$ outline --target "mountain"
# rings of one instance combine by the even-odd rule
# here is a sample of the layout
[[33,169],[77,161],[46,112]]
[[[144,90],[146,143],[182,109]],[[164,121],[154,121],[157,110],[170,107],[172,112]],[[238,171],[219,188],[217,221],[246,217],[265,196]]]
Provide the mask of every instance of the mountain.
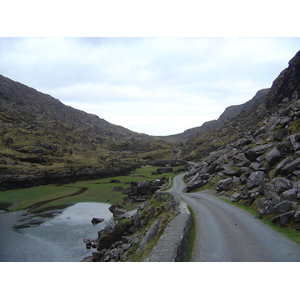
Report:
[[258,91],[254,97],[250,100],[242,104],[238,105],[233,105],[226,108],[224,112],[220,115],[218,119],[205,122],[200,126],[185,130],[183,133],[160,137],[156,137],[166,141],[178,144],[182,142],[184,143],[196,136],[198,132],[203,132],[208,131],[224,124],[242,112],[246,110],[261,100],[265,97],[269,90],[270,89],[266,88]]
[[200,133],[188,142],[183,152],[186,159],[194,160],[198,162],[187,174],[185,178],[188,184],[187,191],[204,190],[213,190],[226,196],[233,202],[238,202],[246,206],[251,206],[261,218],[269,219],[273,223],[283,227],[288,226],[295,229],[300,230],[300,102],[300,50],[290,61],[288,66],[274,81],[266,96],[254,105],[242,112],[225,124],[206,132]]
[[94,178],[127,172],[140,165],[142,159],[170,158],[172,146],[147,135],[133,132],[123,127],[111,124],[95,115],[89,114],[65,105],[56,99],[27,86],[0,75],[0,185],[2,189],[73,180],[77,179]]

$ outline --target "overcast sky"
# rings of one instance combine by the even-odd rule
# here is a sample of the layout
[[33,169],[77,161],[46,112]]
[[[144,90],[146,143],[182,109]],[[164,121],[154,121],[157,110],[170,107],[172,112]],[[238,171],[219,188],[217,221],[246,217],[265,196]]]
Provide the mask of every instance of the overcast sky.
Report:
[[137,132],[153,135],[166,135],[180,133],[187,129],[201,125],[206,121],[217,119],[227,106],[244,103],[252,98],[258,90],[269,87],[282,70],[288,66],[288,62],[300,48],[300,38],[146,38],[52,38],[0,38],[0,74],[27,85],[56,98],[65,104],[96,115],[114,124],[120,125]]

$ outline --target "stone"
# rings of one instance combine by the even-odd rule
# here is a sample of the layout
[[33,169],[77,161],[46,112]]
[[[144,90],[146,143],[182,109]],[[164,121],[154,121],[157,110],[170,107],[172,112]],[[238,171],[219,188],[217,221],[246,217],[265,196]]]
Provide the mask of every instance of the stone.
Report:
[[266,152],[268,148],[273,147],[274,143],[268,143],[270,144],[260,145],[245,152],[245,156],[251,161],[255,161],[258,157],[262,155]]
[[162,218],[163,217],[158,217],[153,223],[143,238],[139,245],[138,249],[136,250],[136,254],[138,254],[144,249],[145,245],[149,242],[154,238],[157,236],[159,228]]
[[114,188],[113,186],[113,191],[123,191],[124,189],[124,187],[120,186],[115,186]]
[[296,151],[300,150],[300,133],[296,133],[298,134],[294,134],[289,137],[294,149],[294,151]]
[[257,199],[260,194],[260,189],[255,189],[248,191],[248,197],[252,200],[253,200]]
[[288,175],[295,171],[300,170],[300,158],[298,158],[296,159],[291,162],[287,164],[280,170],[280,174],[284,175]]
[[283,156],[286,156],[292,153],[293,153],[293,149],[294,149],[292,144],[290,140],[285,140],[287,141],[284,141],[278,144],[277,147],[279,149]]
[[232,159],[234,163],[237,167],[241,167],[246,166],[249,162],[249,161],[246,157],[244,153],[240,153],[236,155],[232,157]]
[[239,193],[235,192],[232,196],[230,200],[232,202],[237,202],[241,199],[242,195],[243,194]]
[[288,201],[284,201],[274,206],[273,211],[273,213],[279,214],[277,213],[282,214],[287,212],[291,209],[292,205],[292,202]]
[[283,157],[280,151],[276,148],[273,149],[267,153],[266,158],[266,162],[267,160],[268,164],[272,166],[277,162]]
[[259,199],[261,200],[257,202],[258,206],[258,212],[260,217],[261,217],[266,214],[271,212],[270,211],[270,210],[272,206],[272,201],[270,200],[266,200],[264,197],[263,199]]
[[105,220],[102,218],[93,218],[91,221],[91,222],[93,225],[96,224],[103,222]]
[[282,227],[284,227],[288,225],[292,220],[294,216],[295,212],[296,211],[292,211],[285,213],[275,217],[273,217],[270,221],[275,224],[279,224]]
[[287,157],[277,165],[274,172],[274,176],[278,176],[280,173],[282,168],[286,165],[293,161],[293,158],[290,156]]
[[219,181],[217,184],[216,189],[219,191],[226,191],[232,189],[233,185],[233,179],[231,178],[227,178],[229,179],[224,179]]
[[239,169],[235,167],[234,169],[232,166],[233,165],[226,165],[225,164],[223,173],[230,176],[239,176],[240,174],[240,173]]
[[297,202],[298,198],[297,199],[298,189],[290,189],[288,190],[287,190],[283,192],[282,193],[280,197],[281,197],[281,201],[286,201],[284,200],[295,202]]
[[266,174],[262,171],[255,171],[257,172],[252,172],[249,177],[247,181],[247,186],[250,190],[251,189],[260,185],[266,177]]
[[281,177],[277,177],[272,180],[272,181],[265,184],[262,189],[262,193],[264,194],[267,199],[271,199],[274,195],[275,194],[280,194],[286,190],[293,188],[292,184],[287,178]]
[[275,132],[274,131],[273,139],[277,141],[281,141],[288,136],[289,132],[288,129],[284,128],[282,129],[280,129]]

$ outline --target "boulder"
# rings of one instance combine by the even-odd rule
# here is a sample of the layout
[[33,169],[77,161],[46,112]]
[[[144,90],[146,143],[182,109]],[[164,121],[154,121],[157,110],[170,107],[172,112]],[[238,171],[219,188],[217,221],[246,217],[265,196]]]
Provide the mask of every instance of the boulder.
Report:
[[298,158],[296,159],[291,162],[287,164],[282,168],[281,167],[280,174],[284,175],[288,175],[295,171],[300,170],[300,158]]
[[277,165],[274,172],[274,176],[278,176],[280,173],[282,168],[286,165],[293,161],[293,158],[290,156],[287,157]]
[[267,160],[268,164],[272,166],[277,162],[283,157],[280,151],[276,148],[273,149],[267,153],[266,158],[266,162]]
[[239,193],[235,192],[232,196],[230,200],[232,202],[237,202],[241,199],[242,195],[243,194]]
[[256,188],[258,189],[254,189],[247,192],[249,193],[247,193],[249,198],[252,200],[253,200],[257,199],[260,194],[260,189]]
[[246,157],[244,153],[240,153],[232,157],[234,164],[238,167],[242,167],[248,165],[249,161]]
[[136,254],[138,254],[144,249],[145,245],[149,242],[154,238],[157,236],[159,228],[162,218],[163,217],[158,217],[153,223],[143,238],[139,245],[138,249],[136,250]]
[[278,224],[282,227],[284,227],[288,225],[292,220],[294,216],[295,212],[296,211],[292,211],[285,213],[275,217],[269,220],[273,223],[276,224]]
[[271,147],[273,147],[274,143],[268,143],[270,144],[260,145],[245,152],[245,156],[251,161],[255,161],[258,157],[262,155]]
[[294,216],[295,228],[296,230],[300,230],[300,207],[299,205],[295,212]]
[[216,189],[219,191],[227,191],[231,189],[232,189],[234,182],[233,184],[233,179],[231,178],[227,178],[229,179],[224,179],[219,181],[217,184]]
[[284,201],[280,203],[276,205],[275,205],[272,211],[273,213],[278,214],[282,214],[288,212],[292,207],[292,202],[288,201]]
[[123,206],[118,204],[114,204],[109,207],[109,211],[113,214],[113,217],[119,217],[123,215],[128,211],[126,210],[125,210]]
[[287,141],[284,141],[278,144],[277,147],[279,149],[283,156],[286,156],[294,152],[293,148],[294,149],[292,144],[290,140],[285,140]]
[[290,189],[293,188],[292,184],[287,178],[281,177],[277,177],[272,180],[272,181],[265,184],[262,188],[262,192],[265,196],[267,199],[271,199],[275,194],[280,194],[285,191]]
[[298,189],[290,189],[288,190],[287,190],[283,192],[282,193],[280,197],[281,197],[281,201],[286,201],[286,200],[288,201],[297,202],[298,198],[297,199]]
[[113,191],[123,191],[124,189],[124,187],[120,186],[115,186],[114,188],[113,186]]
[[93,225],[96,224],[103,222],[105,220],[102,218],[93,218],[91,221],[91,222]]
[[260,185],[266,177],[266,174],[262,171],[255,171],[257,172],[252,172],[249,177],[247,181],[247,186],[250,190],[251,189]]
[[298,134],[294,134],[289,137],[294,149],[294,151],[296,151],[300,150],[300,133],[296,133]]
[[224,170],[223,173],[229,176],[239,176],[240,174],[240,172],[238,168],[234,167],[233,167],[232,163],[230,166],[229,164],[224,166]]
[[289,133],[288,129],[284,128],[282,129],[280,129],[275,132],[274,131],[273,139],[277,141],[281,141],[287,137]]

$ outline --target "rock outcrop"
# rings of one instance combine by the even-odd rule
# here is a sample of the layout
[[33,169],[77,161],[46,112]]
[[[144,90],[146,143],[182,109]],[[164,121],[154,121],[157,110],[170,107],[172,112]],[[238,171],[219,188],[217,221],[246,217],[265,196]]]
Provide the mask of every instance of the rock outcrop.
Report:
[[[268,215],[272,216],[271,221],[282,226],[292,225],[299,230],[300,168],[300,100],[300,51],[291,61],[287,69],[283,71],[275,81],[266,97],[246,112],[242,113],[233,120],[218,129],[218,134],[211,132],[211,140],[217,146],[217,138],[225,142],[220,144],[211,151],[213,145],[209,144],[201,152],[205,157],[189,171],[185,177],[188,183],[187,192],[201,188],[214,188],[219,192],[231,197],[231,201],[243,203],[247,205],[253,205],[261,217]],[[194,153],[201,144],[199,135],[197,142],[193,144]]]

